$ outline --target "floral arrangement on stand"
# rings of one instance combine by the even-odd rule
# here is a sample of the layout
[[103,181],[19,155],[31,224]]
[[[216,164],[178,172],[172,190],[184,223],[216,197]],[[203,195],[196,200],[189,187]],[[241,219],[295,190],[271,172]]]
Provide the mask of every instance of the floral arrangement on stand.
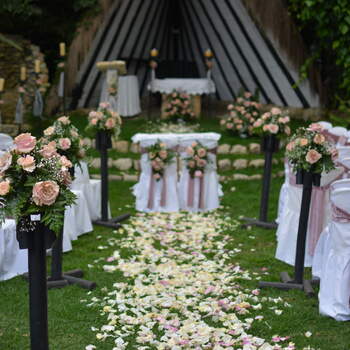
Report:
[[110,104],[107,102],[101,102],[97,111],[90,111],[88,118],[88,124],[86,130],[95,134],[100,131],[106,131],[112,136],[118,137],[120,133],[122,122],[122,120],[119,114],[111,109],[110,108]]
[[165,107],[165,115],[166,119],[169,119],[174,122],[189,122],[195,120],[195,115],[192,109],[190,97],[188,94],[180,91],[174,90],[168,97],[167,103]]
[[295,133],[291,138],[286,147],[286,155],[295,170],[302,170],[315,173],[321,173],[324,171],[328,172],[334,168],[334,162],[338,156],[338,151],[328,142],[326,140],[325,136],[321,134],[322,129],[321,125],[314,123],[307,128],[303,127],[297,129]]
[[196,177],[199,178],[203,177],[206,167],[209,162],[208,155],[208,149],[199,142],[193,142],[191,146],[187,147],[186,152],[189,156],[185,158],[187,168],[191,177],[194,178]]
[[167,148],[165,143],[159,141],[151,146],[147,148],[148,156],[151,163],[152,170],[153,174],[153,178],[158,181],[163,177],[165,169],[168,165],[172,163],[175,157],[175,152],[172,150]]
[[287,113],[276,107],[273,107],[270,111],[265,113],[259,118],[254,122],[253,127],[254,133],[266,136],[270,134],[275,135],[285,135],[289,136],[291,132],[290,125],[289,127],[290,118]]
[[29,215],[38,213],[42,214],[41,222],[48,226],[51,230],[57,233],[61,230],[64,220],[64,215],[65,207],[73,204],[76,198],[69,188],[71,181],[71,177],[68,170],[72,165],[71,161],[64,156],[60,156],[52,145],[44,145],[41,141],[37,141],[30,133],[23,133],[16,137],[14,141],[15,148],[8,152],[3,152],[0,157],[0,196],[1,200],[0,213],[0,221],[3,222],[7,216],[14,217],[18,223],[21,218]]
[[241,96],[236,99],[235,104],[229,104],[227,108],[229,116],[220,122],[224,129],[234,134],[239,134],[243,138],[244,138],[252,134],[253,130],[253,125],[256,120],[260,115],[260,104],[255,100],[253,95],[249,92],[244,92]]
[[43,144],[52,149],[56,149],[59,154],[67,157],[71,161],[73,165],[79,165],[81,160],[85,157],[87,148],[84,144],[82,138],[80,137],[78,129],[72,124],[68,116],[62,116],[55,121],[53,125],[44,130],[44,136],[41,140]]

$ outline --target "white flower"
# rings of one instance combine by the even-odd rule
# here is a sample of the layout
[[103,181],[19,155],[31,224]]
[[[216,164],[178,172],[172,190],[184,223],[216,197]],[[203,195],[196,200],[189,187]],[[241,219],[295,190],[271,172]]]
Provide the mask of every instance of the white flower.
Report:
[[92,350],[96,349],[96,346],[90,344],[86,346],[85,349],[86,350]]
[[305,337],[309,338],[310,337],[312,336],[312,332],[308,331],[305,333]]

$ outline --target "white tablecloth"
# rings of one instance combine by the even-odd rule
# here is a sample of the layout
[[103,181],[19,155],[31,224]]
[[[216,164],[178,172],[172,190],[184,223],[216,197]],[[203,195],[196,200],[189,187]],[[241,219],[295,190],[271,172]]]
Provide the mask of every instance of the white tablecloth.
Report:
[[199,95],[206,94],[215,93],[216,90],[214,82],[210,79],[204,78],[169,78],[165,79],[153,79],[147,88],[153,92],[158,92],[162,93],[169,94],[175,90],[180,90],[192,95]]

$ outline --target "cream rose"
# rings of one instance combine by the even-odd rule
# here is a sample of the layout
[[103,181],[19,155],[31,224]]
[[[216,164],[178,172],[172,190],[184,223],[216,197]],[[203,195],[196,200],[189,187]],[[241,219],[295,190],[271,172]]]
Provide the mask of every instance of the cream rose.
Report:
[[60,163],[62,167],[67,168],[71,168],[73,166],[71,161],[65,156],[61,156],[60,159]]
[[105,123],[105,127],[108,129],[113,129],[115,127],[116,123],[115,119],[111,118],[108,118]]
[[279,129],[278,125],[274,124],[269,124],[268,127],[269,127],[269,131],[273,134],[277,134],[279,130]]
[[28,153],[32,151],[35,148],[36,144],[36,138],[34,137],[29,133],[25,133],[18,135],[14,140],[14,142],[19,153]]
[[0,174],[5,172],[10,166],[12,162],[12,155],[10,153],[6,152],[7,153],[3,153],[0,157]]
[[160,158],[165,159],[166,159],[168,154],[166,150],[161,150],[159,153]]
[[186,152],[189,156],[193,156],[194,154],[194,149],[191,147],[187,147]]
[[58,145],[60,149],[65,150],[69,149],[71,146],[71,140],[68,138],[60,138],[58,141]]
[[316,134],[313,139],[313,141],[317,144],[322,144],[324,143],[326,139],[325,138],[322,134]]
[[26,155],[26,156],[18,158],[17,163],[17,164],[21,166],[24,171],[28,172],[32,172],[35,170],[36,166],[35,162],[35,158],[29,155]]
[[43,131],[45,132],[43,132],[45,136],[50,136],[54,134],[55,130],[56,129],[52,126],[48,127],[48,128]]
[[202,157],[206,156],[207,153],[205,149],[204,148],[200,148],[197,153],[198,153],[198,156],[202,158]]
[[3,181],[1,181],[0,184],[0,195],[3,196],[7,195],[9,193],[10,189],[10,182],[7,180]]
[[44,145],[40,151],[41,155],[45,158],[47,159],[57,155],[56,143],[54,140],[46,145]]
[[299,145],[302,146],[307,146],[309,142],[308,143],[308,139],[304,138],[300,138],[299,141]]
[[53,181],[40,181],[42,182],[37,182],[34,186],[32,192],[32,198],[35,204],[39,206],[47,205],[48,206],[54,204],[59,194],[59,187],[57,183]]
[[71,124],[70,123],[69,117],[65,116],[61,116],[63,117],[58,118],[58,121],[65,125]]
[[313,164],[317,162],[322,156],[320,153],[313,149],[310,149],[306,155],[306,158],[305,158],[308,163]]
[[277,115],[282,113],[281,109],[275,107],[271,109],[271,114],[273,115]]
[[295,146],[295,142],[293,141],[292,141],[288,143],[286,147],[287,151],[289,151],[289,152],[293,150]]

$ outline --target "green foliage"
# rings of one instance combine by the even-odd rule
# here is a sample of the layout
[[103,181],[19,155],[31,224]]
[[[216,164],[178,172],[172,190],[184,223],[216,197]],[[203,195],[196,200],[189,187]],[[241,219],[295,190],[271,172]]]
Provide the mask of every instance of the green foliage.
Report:
[[305,64],[301,72],[302,78],[305,78],[307,68],[311,63],[317,59],[321,64],[322,79],[329,85],[331,101],[333,105],[338,105],[339,101],[335,96],[339,96],[344,99],[349,99],[350,95],[350,4],[349,0],[289,0],[289,7],[291,12],[296,18],[307,44],[311,49],[312,55]]

